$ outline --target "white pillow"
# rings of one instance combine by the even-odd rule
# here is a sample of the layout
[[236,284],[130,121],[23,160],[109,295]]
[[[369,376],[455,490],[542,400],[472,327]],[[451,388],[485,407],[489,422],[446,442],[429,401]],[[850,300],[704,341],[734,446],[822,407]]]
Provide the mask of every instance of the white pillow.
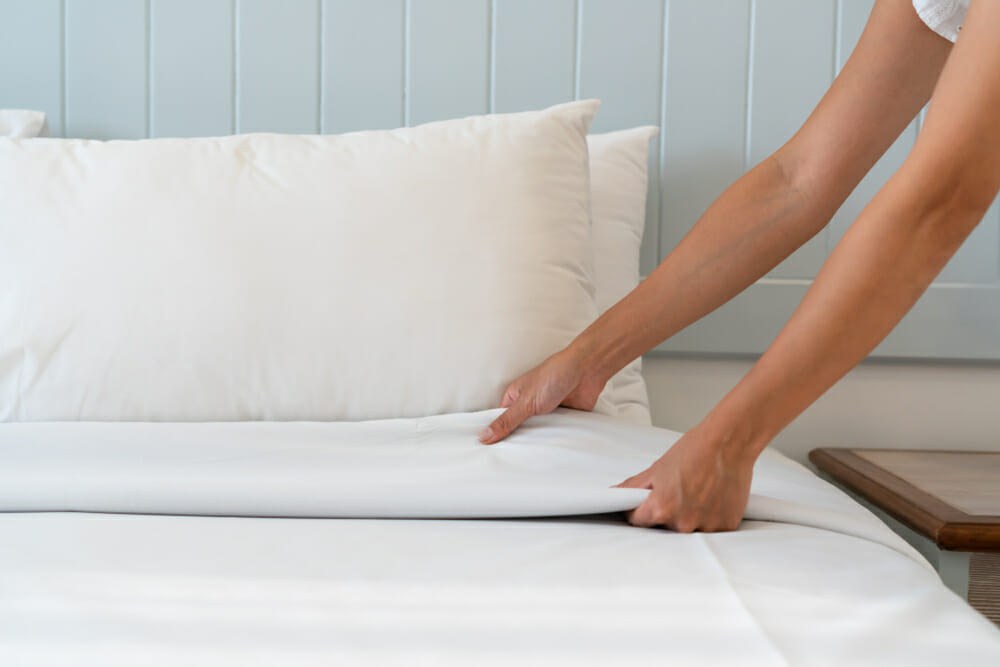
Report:
[[112,141],[0,139],[0,362],[0,420],[132,420],[371,419],[495,408],[507,383],[565,345],[595,318],[586,133],[599,102],[585,100],[537,112],[469,118],[406,129],[332,136],[249,135],[219,138]]
[[0,109],[0,137],[22,138],[43,137],[49,137],[49,130],[45,113],[40,111],[13,109]]
[[[639,281],[639,256],[645,224],[648,175],[649,141],[660,131],[654,125],[588,136],[590,156],[596,299],[599,312],[603,313],[635,288]],[[644,424],[651,424],[648,394],[641,372],[641,357],[632,362],[610,380],[600,398],[598,410]]]

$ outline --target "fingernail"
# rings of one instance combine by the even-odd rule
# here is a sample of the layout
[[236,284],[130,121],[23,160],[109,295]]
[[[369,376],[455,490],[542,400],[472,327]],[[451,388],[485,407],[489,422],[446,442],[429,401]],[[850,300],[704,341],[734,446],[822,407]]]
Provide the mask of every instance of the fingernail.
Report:
[[479,432],[478,437],[481,442],[485,442],[493,437],[493,431],[491,427],[487,426]]

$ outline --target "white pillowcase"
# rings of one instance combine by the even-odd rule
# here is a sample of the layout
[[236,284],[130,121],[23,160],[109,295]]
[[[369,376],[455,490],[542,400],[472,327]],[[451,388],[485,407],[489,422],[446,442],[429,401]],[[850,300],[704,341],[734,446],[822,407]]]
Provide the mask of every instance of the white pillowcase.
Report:
[[49,130],[45,113],[40,111],[13,109],[0,109],[0,137],[22,138],[43,137],[49,137]]
[[586,132],[599,103],[585,100],[537,112],[469,118],[405,129],[334,136],[249,135],[219,138],[112,141],[0,139],[0,356],[0,420],[126,420],[371,419],[495,408],[507,384],[565,345],[597,316],[593,292]]
[[[644,126],[631,129],[589,136],[588,141],[590,153],[592,208],[596,296],[599,312],[603,313],[635,288],[640,279],[639,256],[645,224],[648,175],[649,141],[660,131],[654,126]],[[632,362],[610,380],[601,396],[598,409],[637,423],[650,424],[649,400],[639,358]]]

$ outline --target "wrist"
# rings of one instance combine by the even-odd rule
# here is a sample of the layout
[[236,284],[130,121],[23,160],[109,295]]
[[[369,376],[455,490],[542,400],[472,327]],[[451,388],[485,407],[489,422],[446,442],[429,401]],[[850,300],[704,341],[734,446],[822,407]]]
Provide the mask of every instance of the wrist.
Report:
[[763,450],[775,436],[767,426],[766,421],[760,418],[760,413],[739,410],[724,401],[705,417],[696,428],[705,432],[708,441],[715,443],[720,455],[724,460],[752,466]]
[[601,347],[588,330],[575,338],[563,351],[571,359],[573,364],[578,368],[581,374],[581,382],[603,387],[617,371],[608,369]]

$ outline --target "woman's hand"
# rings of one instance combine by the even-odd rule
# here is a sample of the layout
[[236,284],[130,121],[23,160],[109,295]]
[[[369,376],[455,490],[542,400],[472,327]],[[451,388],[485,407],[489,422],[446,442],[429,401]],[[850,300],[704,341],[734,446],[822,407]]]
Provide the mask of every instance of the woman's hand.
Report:
[[622,482],[618,487],[651,489],[651,493],[643,503],[628,515],[629,522],[640,527],[664,526],[680,533],[730,531],[739,527],[749,497],[754,458],[750,450],[741,447],[731,448],[730,444],[707,435],[704,428],[695,428],[687,433],[670,449],[646,470]]
[[493,444],[503,439],[531,416],[548,413],[562,406],[588,411],[592,410],[606,382],[595,378],[587,372],[578,354],[569,347],[550,357],[541,364],[511,383],[504,393],[500,407],[507,410],[479,433],[479,440],[485,444]]

